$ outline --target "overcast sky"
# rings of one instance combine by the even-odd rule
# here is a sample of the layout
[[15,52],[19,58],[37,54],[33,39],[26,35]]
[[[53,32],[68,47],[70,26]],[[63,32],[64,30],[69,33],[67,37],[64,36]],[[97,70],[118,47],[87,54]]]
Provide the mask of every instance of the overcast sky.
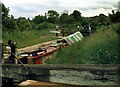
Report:
[[118,1],[120,0],[0,0],[6,5],[4,6],[9,7],[10,11],[10,14],[14,15],[16,19],[17,18],[21,16],[23,16],[27,18],[32,18],[37,15],[41,14],[44,15],[46,11],[47,13],[49,9],[50,10],[54,10],[60,13],[60,14],[66,10],[67,10],[69,14],[73,12],[75,10],[77,10],[81,12],[82,14],[82,16],[88,17],[98,15],[101,13],[106,14],[104,15],[108,15],[108,11],[110,14],[112,9],[115,10],[117,10],[118,5]]

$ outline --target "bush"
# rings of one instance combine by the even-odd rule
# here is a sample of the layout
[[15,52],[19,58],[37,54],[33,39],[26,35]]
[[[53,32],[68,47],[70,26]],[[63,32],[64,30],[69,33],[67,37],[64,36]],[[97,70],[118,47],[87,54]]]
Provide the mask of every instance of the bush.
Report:
[[46,22],[42,22],[44,23],[40,23],[38,26],[39,31],[40,30],[44,29],[48,29],[55,28],[55,24],[50,23]]
[[120,33],[120,23],[116,23],[118,24],[113,24],[112,27],[113,31],[114,29],[119,35]]

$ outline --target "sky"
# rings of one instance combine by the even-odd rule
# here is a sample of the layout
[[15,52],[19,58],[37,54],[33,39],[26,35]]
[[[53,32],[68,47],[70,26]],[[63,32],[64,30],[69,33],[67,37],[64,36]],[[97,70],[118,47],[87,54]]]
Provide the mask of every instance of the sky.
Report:
[[11,14],[16,18],[20,17],[20,16],[28,18],[33,18],[37,15],[43,15],[49,11],[47,10],[54,10],[58,12],[59,14],[63,14],[62,13],[67,11],[70,15],[74,10],[77,10],[81,12],[82,16],[87,17],[95,16],[101,14],[101,13],[107,15],[109,14],[107,13],[111,13],[112,8],[113,10],[117,10],[118,6],[118,1],[120,1],[120,0],[1,0],[7,8],[8,6],[10,10],[9,14],[11,15]]

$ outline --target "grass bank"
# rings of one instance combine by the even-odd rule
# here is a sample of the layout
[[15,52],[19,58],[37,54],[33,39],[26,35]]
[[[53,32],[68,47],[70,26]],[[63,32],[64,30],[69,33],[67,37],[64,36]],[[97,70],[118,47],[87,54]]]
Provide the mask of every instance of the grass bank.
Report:
[[58,38],[54,35],[56,34],[53,34],[46,30],[47,31],[43,30],[31,30],[27,31],[22,31],[24,32],[17,31],[10,34],[9,33],[5,33],[2,35],[3,43],[6,44],[7,44],[8,40],[12,39],[12,40],[17,42],[18,49],[19,48],[20,48],[24,47],[29,46],[40,43],[53,40],[57,39]]
[[56,55],[52,58],[49,58],[45,60],[45,63],[50,64],[118,64],[120,63],[118,58],[118,35],[117,31],[120,30],[119,27],[120,29],[120,24],[115,24],[115,25],[104,27],[99,28],[95,33],[88,37],[83,39],[81,42],[73,44],[74,45],[67,47],[69,48],[63,49],[58,51]]

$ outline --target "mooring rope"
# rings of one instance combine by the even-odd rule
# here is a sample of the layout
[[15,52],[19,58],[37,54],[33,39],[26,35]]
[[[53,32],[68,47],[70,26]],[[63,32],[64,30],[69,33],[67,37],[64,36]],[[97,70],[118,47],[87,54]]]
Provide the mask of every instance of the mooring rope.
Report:
[[18,59],[16,55],[12,52],[12,53],[14,56],[21,64],[28,72],[28,73],[32,73],[32,72],[26,65],[21,62],[22,61]]

